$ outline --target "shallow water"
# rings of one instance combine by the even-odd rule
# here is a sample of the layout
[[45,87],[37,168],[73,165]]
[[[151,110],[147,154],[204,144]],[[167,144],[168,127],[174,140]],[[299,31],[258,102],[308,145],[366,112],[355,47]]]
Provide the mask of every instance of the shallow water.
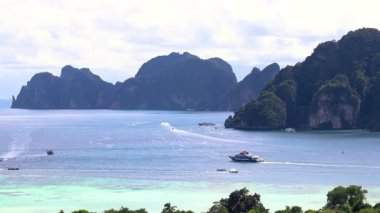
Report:
[[[0,158],[6,158],[0,165],[0,212],[56,212],[60,209],[67,211],[80,208],[86,208],[93,211],[124,206],[135,208],[145,207],[152,212],[160,212],[164,203],[169,202],[183,209],[191,209],[197,212],[206,211],[212,202],[228,195],[232,190],[247,186],[250,191],[260,193],[265,206],[273,210],[282,208],[286,205],[302,205],[304,209],[321,207],[325,203],[327,191],[338,185],[360,184],[369,190],[368,201],[373,204],[380,201],[380,134],[361,131],[323,131],[288,133],[275,131],[269,132],[253,132],[224,129],[223,124],[225,118],[232,113],[220,112],[131,111],[93,110],[45,110],[41,111],[0,109]],[[257,164],[232,163],[227,157],[242,150],[252,151],[265,159],[265,163]],[[216,172],[217,168],[233,168],[240,170],[238,174]],[[215,127],[198,126],[198,122],[210,122],[217,123]],[[53,149],[56,154],[49,156],[44,152],[48,149]],[[8,171],[6,167],[19,167],[20,171]]]

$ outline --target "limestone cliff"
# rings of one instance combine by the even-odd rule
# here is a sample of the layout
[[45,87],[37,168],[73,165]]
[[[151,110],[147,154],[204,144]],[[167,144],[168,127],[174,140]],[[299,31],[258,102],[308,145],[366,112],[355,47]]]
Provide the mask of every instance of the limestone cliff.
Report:
[[[229,101],[233,96],[244,97],[233,103],[241,106],[243,102],[254,99],[264,86],[265,82],[272,78],[278,70],[278,64],[272,65],[260,72],[248,77],[238,84],[235,76],[230,65],[220,58],[203,59],[186,52],[182,54],[178,53],[155,57],[143,64],[134,78],[130,78],[123,82],[119,82],[114,85],[106,82],[86,68],[78,69],[68,65],[63,68],[59,77],[48,73],[38,73],[23,87],[17,97],[13,99],[12,108],[45,109],[97,109],[101,108],[124,109],[146,109],[169,110],[228,110],[227,104],[220,101],[222,97],[228,97]],[[239,88],[233,92],[229,92],[234,88]]]
[[[307,129],[341,129],[364,128],[376,131],[380,130],[380,38],[380,32],[376,29],[365,28],[350,32],[338,41],[329,41],[321,43],[315,48],[313,53],[302,62],[284,68],[276,75],[275,79],[268,84],[262,92],[257,101],[253,101],[244,106],[226,120],[226,127],[235,128],[253,129],[257,127],[268,129],[275,129],[287,127]],[[285,110],[285,122],[283,126],[279,125],[283,123],[283,112],[278,110],[267,114],[268,109],[274,109],[273,102],[266,103],[262,97],[268,94],[280,98],[283,102],[277,102],[276,108]],[[275,118],[277,122],[265,122]]]

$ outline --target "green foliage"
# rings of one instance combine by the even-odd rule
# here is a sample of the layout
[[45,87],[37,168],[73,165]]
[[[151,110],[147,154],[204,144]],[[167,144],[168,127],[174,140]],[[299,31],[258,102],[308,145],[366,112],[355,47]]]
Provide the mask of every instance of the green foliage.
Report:
[[[129,209],[125,207],[122,207],[118,210],[112,209],[104,210],[103,213],[146,213],[148,212],[144,209],[133,210],[129,210]],[[81,209],[82,210],[78,210],[71,212],[74,213],[92,213],[87,210]],[[63,209],[62,211],[61,209],[59,213],[63,213]],[[186,211],[185,213],[187,213]]]
[[[369,204],[365,202],[367,191],[360,186],[351,185],[347,187],[339,186],[328,192],[326,205],[321,210],[308,210],[304,212],[300,206],[288,206],[283,210],[274,211],[276,213],[350,213],[380,213],[380,203],[375,204],[373,207]],[[248,189],[245,188],[233,191],[228,198],[223,198],[213,204],[206,213],[268,213],[268,211],[261,202],[259,194],[250,195]],[[112,209],[102,211],[104,213],[147,213],[146,209],[130,210],[126,207],[122,207],[118,210]],[[176,206],[173,206],[169,203],[165,203],[161,213],[193,213],[193,211],[187,210],[188,211],[178,210]],[[73,213],[90,213],[89,211],[82,209],[81,210],[73,211]],[[58,212],[63,213],[63,209]]]
[[217,201],[218,202],[214,202],[212,207],[206,212],[208,213],[229,213],[228,210],[221,202]]
[[82,209],[74,211],[71,213],[91,213],[89,211]]
[[365,104],[366,106],[366,110],[363,110],[365,115],[365,117],[362,122],[364,127],[372,131],[380,131],[380,79],[380,73],[375,76],[375,77],[369,88],[368,96],[367,96]]
[[144,209],[133,210],[129,210],[129,209],[125,207],[122,207],[118,210],[112,209],[106,210],[102,213],[146,213],[148,212]]
[[286,107],[283,101],[277,96],[273,93],[263,93],[258,100],[254,110],[255,110],[256,115],[257,119],[252,120],[253,124],[253,126],[263,127],[282,128],[285,126],[286,112]]
[[234,117],[231,116],[226,120],[225,125],[226,128],[249,129],[270,129],[274,128],[277,129],[285,127],[286,117],[286,107],[283,101],[273,93],[266,93],[260,96],[259,100],[250,102],[237,112],[235,113]]
[[341,88],[345,88],[350,87],[349,81],[347,76],[346,75],[338,74],[333,79],[329,81],[321,87],[320,88],[319,90],[323,90],[321,91],[328,89]]
[[292,79],[288,79],[278,84],[275,88],[275,93],[286,105],[286,125],[287,127],[291,126],[292,127],[296,126],[297,120],[297,108],[296,103],[297,91],[297,87],[296,82]]
[[164,203],[164,207],[162,211],[160,212],[163,213],[193,213],[192,211],[188,210],[187,211],[181,210],[176,210],[177,207],[175,206],[171,206],[171,204],[170,203],[166,203],[165,205]]
[[365,75],[365,74],[362,70],[359,70],[355,71],[352,78],[353,78],[352,83],[353,88],[357,91],[356,92],[362,96],[364,96],[367,94],[369,87],[368,89],[369,83],[369,77]]
[[[310,117],[309,115],[310,127],[311,128],[327,129],[336,128],[350,129],[355,126],[357,122],[355,119],[360,111],[360,107],[361,101],[359,95],[351,88],[348,77],[344,75],[340,74],[332,79],[322,84],[322,85],[316,93],[309,108]],[[318,122],[319,117],[332,117],[332,115],[336,116],[339,120],[340,124],[333,125],[333,119],[327,119],[322,122]]]
[[256,208],[258,207],[254,208],[248,211],[247,213],[259,213],[268,212],[264,210],[263,210],[260,208]]
[[286,206],[286,209],[284,210],[279,210],[274,213],[303,213],[303,211],[301,207],[297,206],[291,206],[293,207]]
[[346,192],[346,188],[342,186],[335,187],[332,191],[328,192],[327,197],[327,203],[325,207],[326,208],[335,209],[337,206],[342,205],[347,203],[348,197],[347,193]]
[[166,203],[165,205],[164,203],[164,207],[162,211],[160,212],[163,213],[174,213],[176,208],[176,206],[171,206],[171,205],[170,203]]
[[360,210],[359,213],[380,213],[380,209],[371,208],[369,207],[370,208],[365,208]]
[[365,195],[368,191],[361,188],[363,187],[359,186],[351,185],[352,186],[344,187],[340,186],[335,188],[327,194],[327,203],[324,208],[327,209],[331,209],[340,210],[346,212],[358,212],[362,209],[368,207],[364,202],[366,198]]
[[366,199],[365,194],[369,193],[368,192],[368,191],[364,189],[363,190],[361,186],[350,185],[352,186],[346,187],[346,191],[348,195],[348,203],[351,208],[352,206],[352,210],[355,212],[359,211],[361,209],[366,207],[364,203],[365,199]]
[[375,209],[380,209],[380,202],[378,203],[377,203],[372,207]]
[[[345,128],[366,128],[373,131],[380,131],[380,32],[376,29],[363,28],[349,33],[337,41],[329,41],[322,43],[315,48],[313,53],[302,62],[292,67],[286,67],[279,72],[273,81],[268,84],[262,92],[259,99],[267,93],[273,93],[285,103],[286,107],[286,126],[305,128],[338,128],[342,125],[329,125],[334,118],[323,115],[330,114],[339,115],[342,123]],[[232,127],[237,128],[241,126],[255,127],[262,126],[272,129],[278,128],[278,122],[260,122],[269,115],[263,116],[265,110],[259,108],[264,106],[263,101],[258,100],[248,104],[239,110],[237,114],[229,120]],[[313,116],[313,121],[319,121],[317,116],[322,116],[326,118],[321,125],[308,119]],[[320,103],[324,104],[324,109],[320,110],[321,114],[316,114],[317,107]],[[332,99],[327,101],[321,94],[329,94]],[[347,108],[351,111],[346,114]],[[355,110],[353,114],[351,108]],[[325,99],[326,103],[322,103]]]
[[287,105],[291,105],[295,104],[296,98],[296,82],[293,80],[288,80],[281,82],[276,88],[275,92],[277,96],[281,98]]
[[229,118],[226,122],[226,126],[231,125],[235,128],[248,129],[261,129],[278,128],[282,128],[285,126],[286,114],[286,107],[284,102],[277,96],[272,92],[267,92],[260,95],[259,99],[248,104],[242,109],[236,113],[234,117]]
[[[343,96],[347,97],[348,101],[353,107],[354,108],[358,109],[360,105],[360,99],[358,96],[351,87],[347,76],[340,74],[336,76],[331,80],[321,86],[317,92],[315,96],[316,97],[320,96],[322,94],[333,94],[337,97],[341,97]],[[339,103],[334,103],[337,104]]]
[[[260,199],[260,195],[255,193],[254,195],[250,195],[248,190],[246,188],[242,188],[244,189],[237,190],[231,193],[228,198],[224,199],[221,199],[219,203],[214,203],[214,206],[209,209],[208,213],[217,212],[219,213],[224,212],[233,213],[244,213],[248,212],[255,213],[264,213],[268,212],[268,211],[261,202]],[[218,210],[222,210],[220,212],[216,211]]]

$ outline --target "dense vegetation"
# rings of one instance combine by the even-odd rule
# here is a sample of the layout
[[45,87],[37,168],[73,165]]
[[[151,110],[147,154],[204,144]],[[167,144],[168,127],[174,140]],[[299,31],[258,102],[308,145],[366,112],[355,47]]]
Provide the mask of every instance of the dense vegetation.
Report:
[[280,71],[273,81],[268,84],[261,94],[257,101],[253,101],[240,109],[232,116],[226,120],[226,127],[245,129],[273,129],[289,127],[298,128],[325,129],[341,129],[364,128],[376,131],[380,131],[380,32],[376,29],[365,28],[350,32],[338,41],[330,41],[322,43],[315,48],[313,53],[302,62],[285,68]]
[[[366,197],[367,191],[360,186],[351,185],[346,187],[339,186],[328,192],[326,205],[318,210],[309,210],[303,211],[300,206],[291,206],[293,207],[286,206],[284,210],[275,211],[275,213],[380,213],[380,202],[373,206],[366,202]],[[219,201],[216,201],[209,209],[206,213],[268,213],[270,209],[266,209],[260,200],[260,195],[256,194],[250,195],[248,189],[244,188],[232,192],[228,198],[224,198]],[[146,209],[130,210],[126,207],[122,207],[118,210],[112,209],[102,211],[104,213],[147,213]],[[172,206],[170,203],[166,203],[160,213],[194,213],[190,210],[185,211],[183,210],[178,210],[176,206]],[[90,213],[88,210],[78,210],[71,213]],[[64,213],[62,210],[58,213]]]
[[226,109],[231,110],[237,110],[245,104],[249,102],[253,99],[257,99],[261,92],[265,87],[268,82],[273,79],[280,70],[278,63],[273,63],[264,68],[262,71],[259,68],[255,67],[252,69],[251,73],[247,75],[244,79],[232,87],[229,91],[222,95],[219,106],[222,111]]

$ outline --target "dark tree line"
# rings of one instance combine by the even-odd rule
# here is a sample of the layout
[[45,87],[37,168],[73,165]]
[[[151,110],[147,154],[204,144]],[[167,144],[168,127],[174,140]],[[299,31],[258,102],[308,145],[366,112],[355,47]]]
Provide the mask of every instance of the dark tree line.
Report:
[[[317,210],[304,210],[299,206],[287,206],[282,210],[275,211],[275,213],[380,213],[380,202],[372,206],[372,205],[366,202],[366,195],[368,192],[360,186],[351,185],[346,187],[340,186],[337,187],[327,193],[327,201],[325,205]],[[268,213],[269,209],[265,208],[263,203],[261,202],[259,194],[255,193],[253,195],[249,193],[248,189],[245,188],[233,191],[228,198],[223,198],[213,203],[206,213]],[[119,209],[111,209],[105,210],[101,213],[148,213],[145,209],[131,210],[126,207],[122,207]],[[190,210],[178,210],[176,206],[172,206],[170,203],[166,203],[160,213],[195,213]],[[74,211],[71,213],[92,213],[89,211],[83,209],[81,210]],[[64,213],[62,210],[58,213]]]

